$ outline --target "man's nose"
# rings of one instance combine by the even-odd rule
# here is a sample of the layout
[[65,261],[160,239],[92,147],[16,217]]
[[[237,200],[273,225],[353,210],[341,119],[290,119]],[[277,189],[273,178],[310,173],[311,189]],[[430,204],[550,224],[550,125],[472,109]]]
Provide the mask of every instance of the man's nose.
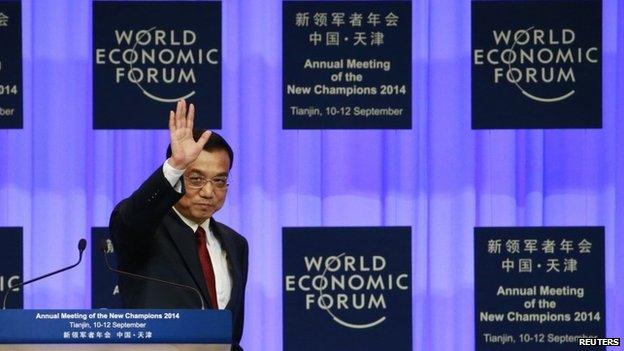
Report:
[[211,181],[208,181],[200,190],[199,194],[203,197],[208,198],[212,198],[214,195],[214,186]]

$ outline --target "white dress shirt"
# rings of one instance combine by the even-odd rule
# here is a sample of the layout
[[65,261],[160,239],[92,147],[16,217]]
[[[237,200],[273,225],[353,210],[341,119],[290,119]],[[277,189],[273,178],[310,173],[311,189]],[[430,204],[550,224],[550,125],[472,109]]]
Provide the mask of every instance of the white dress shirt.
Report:
[[[202,223],[198,224],[187,218],[173,207],[174,211],[178,214],[184,223],[190,227],[195,234],[201,224],[206,233],[206,244],[215,275],[215,285],[217,296],[218,309],[224,309],[227,305],[231,297],[232,279],[228,268],[226,252],[222,248],[220,242],[218,241],[209,227],[210,218],[206,220]],[[163,167],[164,176],[176,191],[181,192],[182,186],[180,180],[185,170],[178,170],[170,165],[165,161]]]

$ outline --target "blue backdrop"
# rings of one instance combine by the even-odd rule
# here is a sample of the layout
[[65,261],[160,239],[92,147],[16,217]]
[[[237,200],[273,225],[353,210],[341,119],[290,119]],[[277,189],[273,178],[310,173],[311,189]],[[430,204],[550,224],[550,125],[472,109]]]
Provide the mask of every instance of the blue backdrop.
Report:
[[[228,0],[223,2],[223,133],[236,151],[232,183],[225,207],[215,216],[247,237],[250,243],[250,266],[243,346],[248,350],[280,350],[282,342],[281,226],[413,226],[413,337],[415,350],[470,350],[474,349],[473,226],[605,225],[606,231],[607,336],[624,336],[624,216],[624,178],[621,173],[624,162],[624,1],[603,0],[603,130],[471,131],[470,126],[470,2],[466,0],[413,0],[413,130],[403,131],[285,131],[281,130],[281,0]],[[92,226],[107,226],[111,210],[117,202],[131,193],[163,160],[168,138],[167,131],[96,131],[92,130],[91,2],[86,0],[23,0],[24,103],[24,130],[0,130],[0,148],[3,159],[0,169],[0,226],[24,226],[24,274],[27,279],[75,261],[77,239],[88,236]],[[90,304],[90,261],[70,273],[40,282],[25,290],[25,308],[88,308]],[[166,126],[167,111],[163,108],[162,119]]]

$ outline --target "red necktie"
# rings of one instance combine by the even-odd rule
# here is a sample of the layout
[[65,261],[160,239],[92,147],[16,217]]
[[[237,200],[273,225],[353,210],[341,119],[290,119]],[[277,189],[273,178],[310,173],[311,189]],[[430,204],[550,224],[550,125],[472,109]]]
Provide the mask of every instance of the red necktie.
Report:
[[200,226],[195,233],[196,237],[197,246],[197,250],[205,281],[210,296],[210,304],[213,309],[218,309],[218,305],[216,295],[215,280],[215,276],[211,260],[206,244],[206,233],[204,229]]

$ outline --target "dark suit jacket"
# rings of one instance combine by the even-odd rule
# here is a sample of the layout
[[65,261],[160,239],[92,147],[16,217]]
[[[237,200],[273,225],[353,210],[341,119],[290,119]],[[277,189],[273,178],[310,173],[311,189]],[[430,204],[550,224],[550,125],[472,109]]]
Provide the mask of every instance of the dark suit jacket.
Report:
[[[196,248],[196,242],[192,229],[185,224],[171,208],[184,195],[174,190],[165,177],[161,166],[128,198],[120,202],[112,212],[109,227],[117,256],[119,269],[126,271],[194,287],[199,290],[208,307],[210,300],[202,272]],[[246,239],[227,226],[210,219],[210,228],[226,252],[232,281],[231,297],[226,309],[232,311],[233,333],[233,350],[242,350],[238,345],[242,336],[244,309],[244,298],[248,266],[248,245]],[[119,283],[123,306],[127,308],[201,308],[201,302],[197,294],[191,290],[170,286],[160,283],[120,276]]]

